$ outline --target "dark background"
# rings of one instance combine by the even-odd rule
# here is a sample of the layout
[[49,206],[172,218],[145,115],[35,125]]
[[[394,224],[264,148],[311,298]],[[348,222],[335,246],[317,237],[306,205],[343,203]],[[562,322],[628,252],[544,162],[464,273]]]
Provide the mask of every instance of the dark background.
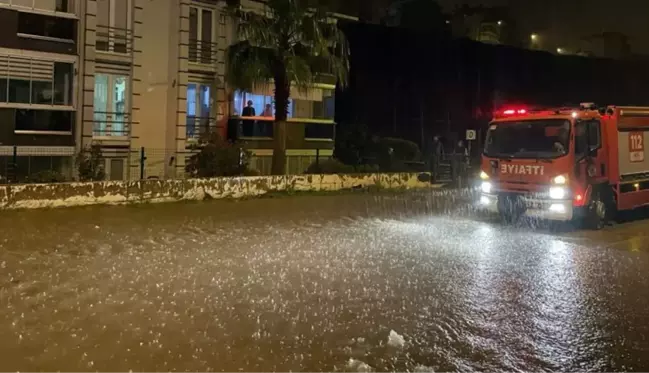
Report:
[[342,142],[346,139],[345,133],[364,125],[368,136],[376,135],[405,138],[422,145],[424,139],[438,133],[452,141],[468,128],[480,130],[486,126],[496,108],[514,104],[563,106],[577,105],[581,102],[594,102],[600,105],[649,105],[649,69],[646,62],[559,55],[499,45],[489,45],[464,39],[452,39],[443,33],[415,31],[404,28],[355,23],[341,25],[350,42],[351,56],[351,70],[349,86],[337,94],[337,131]]

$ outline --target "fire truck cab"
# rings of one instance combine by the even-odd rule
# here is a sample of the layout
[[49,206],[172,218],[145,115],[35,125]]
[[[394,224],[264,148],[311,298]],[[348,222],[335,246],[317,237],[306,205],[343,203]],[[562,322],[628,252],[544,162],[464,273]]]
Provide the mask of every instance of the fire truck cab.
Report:
[[558,221],[577,221],[592,229],[601,229],[616,211],[635,209],[649,204],[649,158],[645,154],[645,144],[649,137],[649,107],[631,107],[609,106],[600,110],[592,104],[583,104],[577,108],[539,109],[516,108],[499,111],[489,125],[481,162],[481,191],[479,203],[482,209],[500,214],[506,221],[525,216]]

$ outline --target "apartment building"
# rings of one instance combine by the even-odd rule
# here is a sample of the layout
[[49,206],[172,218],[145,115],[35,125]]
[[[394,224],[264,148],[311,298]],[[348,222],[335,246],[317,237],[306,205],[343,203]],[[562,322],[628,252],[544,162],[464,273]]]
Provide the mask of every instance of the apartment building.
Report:
[[[79,0],[79,77],[79,99],[77,145],[82,147],[94,144],[101,144],[107,178],[116,180],[125,179],[183,177],[187,158],[195,151],[192,146],[205,131],[217,131],[233,140],[244,141],[254,155],[253,164],[263,173],[269,172],[273,145],[272,116],[261,115],[267,104],[272,104],[271,86],[258,87],[252,92],[241,92],[228,89],[225,74],[226,49],[236,38],[233,20],[227,16],[225,0]],[[314,87],[308,91],[294,90],[291,105],[291,123],[288,142],[289,169],[294,172],[303,171],[316,156],[326,157],[332,155],[334,126],[333,119],[334,85],[330,83]],[[252,101],[259,116],[244,121],[238,117],[246,101]],[[264,4],[255,0],[241,3],[244,8],[260,9]]]
[[79,99],[77,92],[76,78],[79,61],[77,52],[78,32],[77,4],[71,0],[0,0],[0,181],[8,179],[19,179],[26,174],[51,169],[72,169],[71,159],[75,151],[75,132]]

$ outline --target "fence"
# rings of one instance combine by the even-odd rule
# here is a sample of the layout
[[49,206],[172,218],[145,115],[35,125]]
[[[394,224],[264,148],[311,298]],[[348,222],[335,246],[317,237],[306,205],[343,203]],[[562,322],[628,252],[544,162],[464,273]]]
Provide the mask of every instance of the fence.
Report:
[[[85,154],[85,159],[92,159],[91,163],[102,170],[104,180],[140,180],[163,179],[180,179],[188,177],[185,168],[189,158],[197,152],[189,150],[178,152],[174,149],[159,149],[151,148],[129,149],[113,149],[105,148],[93,156],[89,153]],[[54,155],[46,149],[40,150],[32,148],[28,153],[17,147],[4,147],[4,152],[0,152],[0,184],[11,183],[35,183],[73,181],[80,180],[79,173],[79,166],[82,158],[79,154],[73,155]],[[292,175],[303,174],[312,163],[328,159],[331,155],[323,155],[316,151],[314,155],[294,154],[289,150],[286,161],[287,174]],[[272,164],[272,152],[267,152],[250,156],[248,168],[261,175],[270,175]]]

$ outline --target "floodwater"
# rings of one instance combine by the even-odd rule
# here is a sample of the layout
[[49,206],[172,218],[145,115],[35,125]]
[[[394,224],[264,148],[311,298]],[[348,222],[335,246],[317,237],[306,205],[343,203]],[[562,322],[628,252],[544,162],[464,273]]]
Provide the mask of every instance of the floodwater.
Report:
[[461,202],[451,203],[451,195],[435,196],[429,193],[377,195],[359,194],[123,207],[100,207],[0,213],[0,370],[133,371],[321,371],[376,370],[380,371],[517,370],[649,370],[649,223],[638,221],[595,232],[555,232],[533,227],[506,227],[473,217]]

